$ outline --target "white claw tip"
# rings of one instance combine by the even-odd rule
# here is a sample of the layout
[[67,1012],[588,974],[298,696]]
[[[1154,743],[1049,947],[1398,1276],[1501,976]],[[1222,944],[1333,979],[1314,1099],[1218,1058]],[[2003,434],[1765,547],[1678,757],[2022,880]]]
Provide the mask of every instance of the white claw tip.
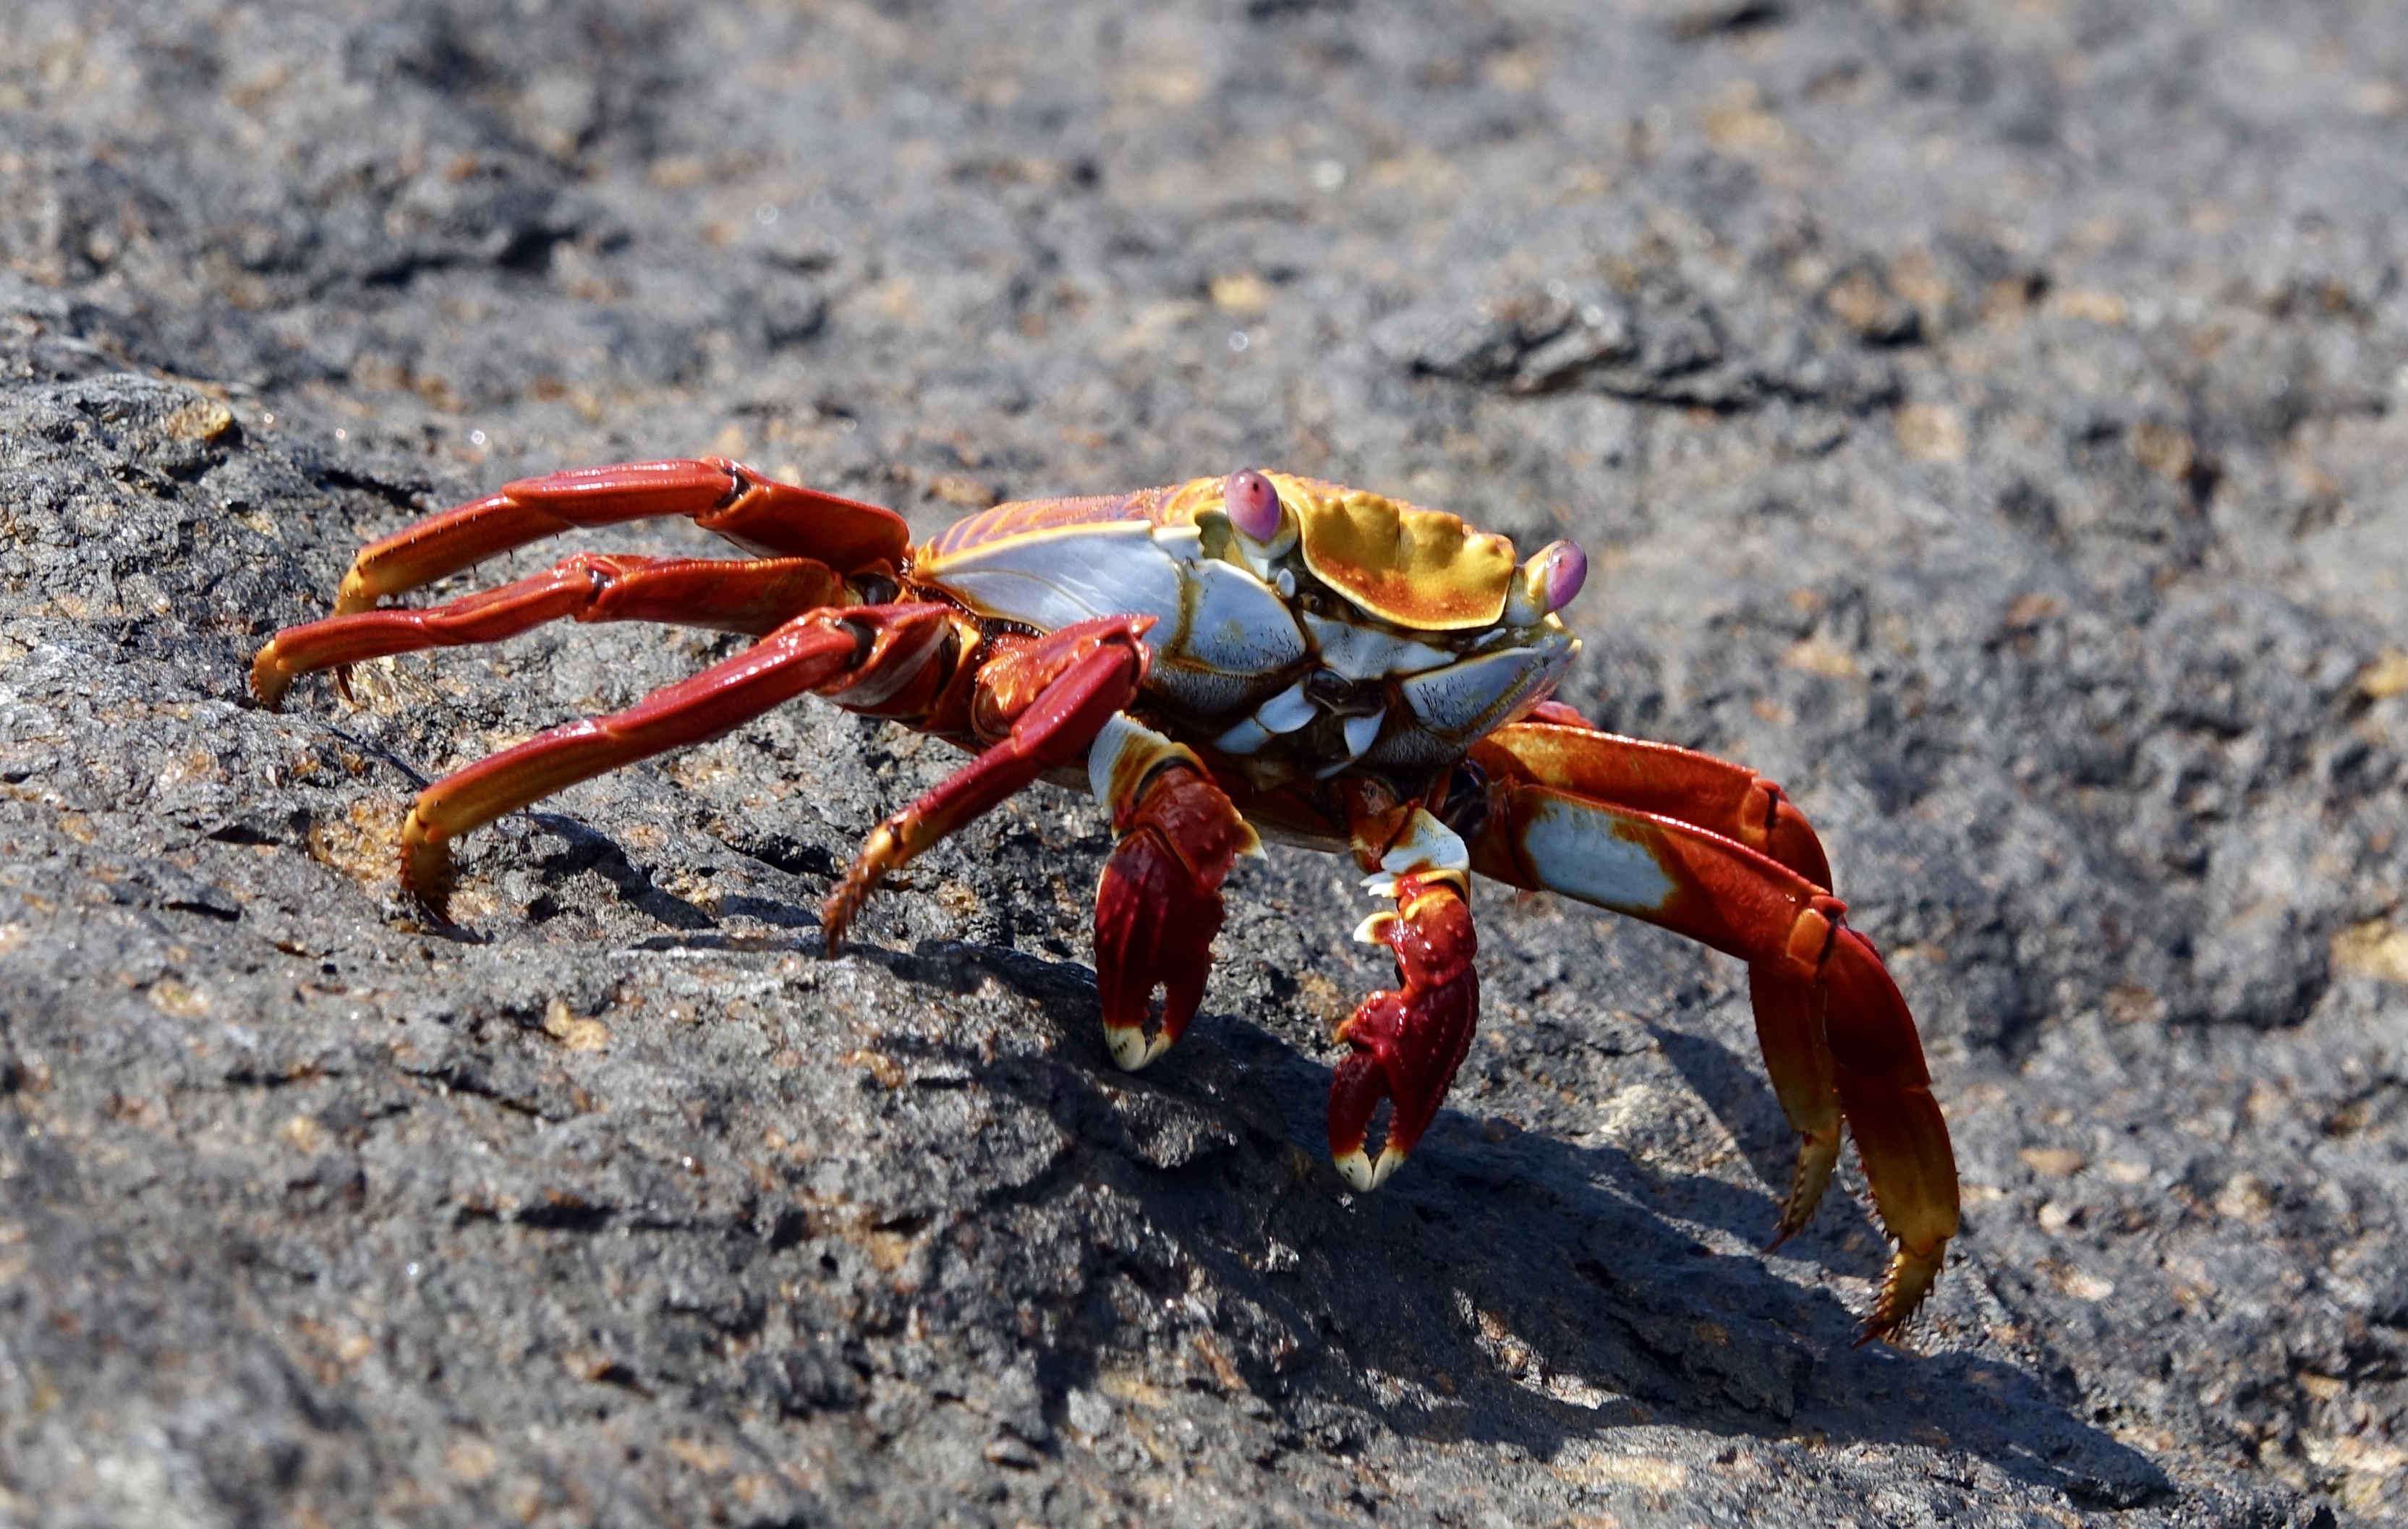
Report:
[[1343,1177],[1359,1192],[1369,1192],[1374,1185],[1373,1165],[1364,1151],[1359,1148],[1347,1153],[1334,1157],[1333,1162]]
[[1397,921],[1399,916],[1392,911],[1381,910],[1367,916],[1355,929],[1353,937],[1356,942],[1376,946],[1383,943],[1383,931],[1387,925]]
[[1376,1162],[1370,1159],[1361,1148],[1333,1158],[1333,1164],[1357,1192],[1368,1193],[1381,1186],[1406,1160],[1407,1154],[1390,1147],[1383,1149]]
[[1149,1037],[1140,1027],[1107,1027],[1107,1040],[1113,1061],[1123,1071],[1133,1072],[1141,1070],[1167,1052],[1172,1043],[1172,1037],[1161,1031]]

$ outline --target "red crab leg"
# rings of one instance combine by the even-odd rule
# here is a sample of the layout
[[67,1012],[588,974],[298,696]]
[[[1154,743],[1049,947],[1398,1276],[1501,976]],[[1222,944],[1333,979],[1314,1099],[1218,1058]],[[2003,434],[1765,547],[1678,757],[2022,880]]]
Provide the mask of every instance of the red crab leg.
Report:
[[509,550],[570,529],[680,515],[751,551],[814,558],[844,572],[899,562],[910,544],[907,522],[887,509],[771,480],[727,458],[652,462],[569,471],[509,483],[494,495],[423,519],[361,550],[343,581],[336,604],[337,615],[369,610],[382,599],[423,585]]
[[[1536,708],[1532,721],[1500,729],[1482,745],[1484,750],[1512,755],[1514,771],[1588,798],[1693,824],[1757,850],[1828,892],[1834,885],[1823,848],[1805,819],[1774,783],[1738,764],[1679,747],[1603,733],[1557,702]],[[1770,1245],[1775,1247],[1803,1226],[1828,1185],[1841,1148],[1841,1104],[1824,1036],[1825,990],[1774,964],[1750,965],[1751,998],[1760,1049],[1778,1098],[1799,1140],[1792,1179]]]
[[1529,721],[1500,728],[1483,741],[1482,748],[1511,753],[1522,774],[1582,795],[1704,827],[1765,854],[1828,891],[1833,883],[1827,858],[1813,831],[1778,785],[1744,766],[1678,746],[1612,735],[1592,727],[1561,703],[1544,703]]
[[[1396,910],[1375,913],[1357,930],[1357,938],[1389,947],[1397,959],[1398,985],[1369,995],[1335,1034],[1353,1050],[1334,1069],[1327,1124],[1331,1155],[1340,1171],[1359,1191],[1376,1189],[1406,1160],[1436,1115],[1469,1049],[1477,1022],[1480,989],[1473,963],[1477,942],[1467,900],[1469,856],[1464,842],[1424,809],[1409,806],[1358,815],[1353,836],[1358,862],[1380,868],[1366,885],[1395,896]],[[1365,1138],[1383,1098],[1392,1107],[1379,1156],[1370,1158]]]
[[650,621],[762,636],[800,613],[843,601],[842,582],[825,564],[810,559],[701,560],[584,553],[569,557],[545,573],[425,609],[384,608],[340,615],[283,630],[261,649],[253,663],[252,688],[265,707],[275,710],[298,675],[412,650],[499,641],[551,621],[571,618],[580,622]]
[[[1090,784],[1097,800],[1109,807],[1119,840],[1097,886],[1095,929],[1098,991],[1108,1042],[1116,1064],[1130,1072],[1147,1066],[1177,1042],[1200,1004],[1211,965],[1211,945],[1225,918],[1219,888],[1238,854],[1261,852],[1256,836],[1194,752],[1121,714],[1109,721],[1089,750]],[[1146,1034],[1150,996],[1158,986],[1165,996],[1154,1034]]]
[[1471,846],[1476,869],[1514,885],[1545,888],[1651,922],[1821,991],[1831,1079],[1886,1228],[1899,1245],[1865,1333],[1883,1336],[1905,1320],[1927,1293],[1959,1222],[1954,1155],[1911,1015],[1870,942],[1842,923],[1844,906],[1793,869],[1708,829],[1519,779],[1512,753],[1484,744],[1472,756],[1492,776],[1487,816]]
[[788,622],[749,650],[661,690],[622,712],[563,725],[468,766],[430,786],[418,796],[402,832],[402,885],[439,915],[451,892],[450,840],[574,783],[644,758],[720,736],[809,690],[836,698],[874,701],[916,675],[939,650],[950,627],[950,607],[934,604],[899,604],[816,610]]
[[873,829],[848,872],[824,904],[822,918],[826,950],[837,953],[856,913],[880,879],[1053,769],[1078,763],[1104,724],[1137,694],[1150,658],[1141,637],[1154,624],[1152,617],[1105,617],[1073,624],[998,653],[979,672],[971,719],[980,736],[997,740],[942,782]]

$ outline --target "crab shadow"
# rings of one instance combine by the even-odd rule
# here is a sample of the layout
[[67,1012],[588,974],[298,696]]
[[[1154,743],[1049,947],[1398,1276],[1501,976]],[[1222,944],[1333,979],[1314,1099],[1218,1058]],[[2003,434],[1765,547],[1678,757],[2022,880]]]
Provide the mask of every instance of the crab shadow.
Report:
[[[1074,1177],[1106,1179],[1135,1196],[1223,1289],[1274,1315],[1301,1356],[1274,1365],[1239,1360],[1254,1388],[1311,1430],[1341,1437],[1373,1420],[1408,1436],[1516,1446],[1543,1460],[1619,1427],[1671,1422],[1731,1436],[1967,1450],[2020,1480],[2102,1508],[2146,1505],[2172,1490],[2154,1463],[2075,1418],[2064,1395],[2020,1364],[1985,1354],[1856,1345],[1858,1318],[1815,1265],[1856,1276],[1851,1300],[1868,1301],[1884,1250],[1857,1230],[1837,1193],[1800,1240],[1824,1239],[1811,1258],[1731,1253],[1700,1229],[1726,1230],[1752,1244],[1778,1214],[1772,1196],[1598,1147],[1443,1110],[1408,1168],[1375,1194],[1350,1196],[1319,1139],[1331,1069],[1261,1026],[1230,1014],[1203,1013],[1181,1047],[1142,1075],[1119,1073],[1104,1050],[1093,977],[1083,966],[996,948],[931,941],[910,953],[864,946],[851,952],[913,984],[969,993],[991,979],[1025,999],[1061,1038],[1045,1061],[949,1059],[1043,1107],[1079,1147]],[[1130,1128],[1133,1101],[1206,1118],[1222,1143],[1165,1165]],[[1055,1409],[1070,1386],[1088,1384],[1116,1340],[1106,1318],[1090,1316],[1091,1329],[1046,1362]],[[1692,1036],[1671,1058],[1705,1092],[1746,1087],[1738,1057]],[[1978,1246],[1954,1260],[1958,1313],[1970,1309],[1983,1283]],[[1788,1144],[1750,1144],[1758,1172],[1785,1180]],[[803,951],[819,945],[809,934],[779,942]],[[1761,1117],[1770,1093],[1734,1113]]]
[[[1757,1060],[1744,1057],[1710,1037],[1652,1022],[1644,1027],[1661,1054],[1727,1132],[1761,1182],[1774,1187],[1789,1183],[1796,1159],[1796,1137]],[[1840,1248],[1831,1235],[1840,1217],[1819,1217],[1782,1247],[1789,1257],[1811,1259],[1838,1272],[1861,1273],[1861,1250]],[[1753,1226],[1752,1235],[1760,1241],[1777,1217],[1777,1205],[1773,1215]],[[1752,1236],[1749,1229],[1726,1227],[1741,1236]]]

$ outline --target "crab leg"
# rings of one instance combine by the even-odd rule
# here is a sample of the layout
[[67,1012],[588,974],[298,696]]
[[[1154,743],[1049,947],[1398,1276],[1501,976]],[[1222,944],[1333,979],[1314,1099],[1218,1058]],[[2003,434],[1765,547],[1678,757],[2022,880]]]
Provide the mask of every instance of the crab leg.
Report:
[[578,781],[667,750],[713,739],[807,691],[872,704],[916,676],[939,650],[950,627],[950,607],[933,604],[899,604],[815,610],[786,622],[752,648],[680,682],[662,688],[625,711],[560,726],[444,778],[420,793],[402,830],[402,884],[438,915],[443,912],[452,884],[450,840]]
[[[1110,1050],[1118,1066],[1134,1072],[1151,1064],[1176,1043],[1200,1004],[1211,965],[1211,945],[1226,917],[1219,888],[1239,853],[1260,854],[1259,840],[1194,752],[1121,714],[1108,721],[1087,756],[1093,794],[1110,808],[1119,841],[1098,881],[1095,927],[1098,992]],[[1149,999],[1158,986],[1165,1001],[1155,1032],[1146,1034]]]
[[[1736,764],[1676,746],[1605,734],[1559,703],[1548,702],[1533,712],[1537,720],[1500,729],[1482,745],[1484,753],[1511,755],[1513,770],[1583,796],[1689,823],[1761,852],[1828,893],[1834,883],[1819,839],[1778,785]],[[1828,1184],[1841,1150],[1841,1102],[1825,1042],[1825,990],[1773,964],[1750,964],[1751,998],[1759,1044],[1776,1095],[1799,1140],[1793,1176],[1770,1245],[1777,1246],[1804,1226]]]
[[725,458],[652,462],[562,472],[512,482],[485,498],[438,513],[372,543],[358,553],[337,593],[337,615],[370,610],[382,599],[429,583],[509,550],[569,530],[665,516],[682,516],[754,553],[809,556],[844,572],[899,561],[910,546],[904,520],[884,508],[778,482]]
[[1499,729],[1482,741],[1481,751],[1511,754],[1520,773],[1579,794],[1703,827],[1769,856],[1828,892],[1834,885],[1826,854],[1811,826],[1778,785],[1742,765],[1678,746],[1612,735],[1594,727],[1560,703],[1548,702],[1533,714],[1547,720],[1524,722]]
[[873,830],[843,879],[823,905],[823,930],[827,952],[836,953],[858,910],[881,879],[1054,768],[1077,763],[1107,722],[1135,697],[1150,660],[1141,636],[1154,624],[1152,617],[1105,617],[1075,623],[996,655],[979,671],[970,717],[980,736],[996,740],[966,765]]
[[251,684],[262,704],[273,711],[298,675],[412,650],[498,641],[549,622],[572,618],[580,622],[651,621],[760,636],[802,613],[843,601],[842,582],[825,564],[810,559],[702,560],[585,553],[569,557],[545,573],[425,609],[382,608],[340,615],[283,630],[261,649],[254,661]]
[[1824,1194],[1840,1158],[1842,1107],[1828,1036],[1826,989],[1773,964],[1751,963],[1749,969],[1751,1007],[1761,1051],[1779,1103],[1799,1139],[1791,1179],[1774,1232],[1764,1247],[1769,1252],[1802,1228]]
[[[1894,1331],[1928,1293],[1959,1219],[1954,1154],[1910,1013],[1871,943],[1843,924],[1844,905],[1792,868],[1708,829],[1512,777],[1512,756],[1485,747],[1473,756],[1492,774],[1486,816],[1471,846],[1474,868],[1511,884],[1552,890],[1666,927],[1770,970],[1787,982],[1818,989],[1832,1087],[1854,1136],[1883,1222],[1899,1245],[1865,1333],[1869,1338]],[[1781,1016],[1780,1036],[1801,1048],[1811,1040],[1812,1010]]]

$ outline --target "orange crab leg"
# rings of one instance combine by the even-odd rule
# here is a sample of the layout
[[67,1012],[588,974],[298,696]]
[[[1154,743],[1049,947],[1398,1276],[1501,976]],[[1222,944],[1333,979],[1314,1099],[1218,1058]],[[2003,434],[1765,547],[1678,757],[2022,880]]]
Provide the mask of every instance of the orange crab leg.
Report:
[[1821,983],[1828,995],[1826,1028],[1839,1095],[1885,1225],[1899,1243],[1864,1335],[1868,1340],[1892,1331],[1920,1305],[1941,1270],[1946,1243],[1959,1225],[1959,1187],[1953,1149],[1944,1119],[1929,1089],[1929,1077],[1911,1014],[1871,942],[1858,932],[1835,923],[1821,967]]
[[1154,624],[1152,617],[1107,617],[1075,623],[998,654],[980,671],[971,717],[981,734],[997,740],[952,776],[876,827],[822,910],[824,936],[828,953],[836,953],[860,907],[881,879],[1045,774],[1079,761],[1104,725],[1136,696],[1150,658],[1141,637]]
[[1539,711],[1569,722],[1523,722],[1498,730],[1481,742],[1480,752],[1510,755],[1518,773],[1589,798],[1695,824],[1763,853],[1827,891],[1833,885],[1827,857],[1811,826],[1776,784],[1742,765],[1673,745],[1617,736],[1591,727],[1560,703],[1545,703]]
[[[1791,868],[1710,830],[1512,777],[1512,755],[1483,749],[1473,757],[1498,774],[1489,790],[1488,812],[1471,844],[1474,868],[1510,884],[1552,890],[1660,925],[1820,991],[1831,1080],[1855,1137],[1883,1222],[1899,1245],[1866,1332],[1875,1337],[1896,1329],[1927,1293],[1959,1222],[1954,1155],[1910,1013],[1871,943],[1842,922],[1845,906]],[[1796,1014],[1782,1035],[1792,1041],[1812,1016]]]
[[302,674],[419,650],[499,641],[552,621],[606,622],[650,621],[759,636],[810,609],[844,602],[842,581],[825,564],[810,559],[702,560],[585,553],[569,557],[545,573],[425,609],[382,608],[340,615],[283,630],[259,650],[252,668],[252,688],[265,707],[276,710],[292,681]]
[[[1742,765],[1679,747],[1603,733],[1557,702],[1535,709],[1532,721],[1500,729],[1481,746],[1493,767],[1498,755],[1511,756],[1512,771],[1590,798],[1693,824],[1759,851],[1828,892],[1834,886],[1825,852],[1812,828],[1777,785]],[[1750,965],[1751,1001],[1761,1053],[1784,1113],[1799,1139],[1791,1182],[1770,1246],[1777,1246],[1803,1226],[1827,1189],[1841,1149],[1842,1105],[1825,1036],[1825,991],[1777,965]]]
[[1824,1194],[1839,1160],[1843,1109],[1827,1034],[1827,993],[1823,986],[1777,965],[1753,962],[1749,968],[1751,1006],[1760,1050],[1778,1100],[1799,1140],[1791,1179],[1777,1224],[1764,1250],[1770,1252],[1803,1227]]
[[664,516],[681,516],[752,552],[814,558],[846,573],[878,564],[897,565],[910,544],[907,523],[891,510],[778,482],[726,458],[652,462],[569,471],[511,482],[486,498],[439,513],[372,543],[358,553],[337,593],[337,615],[370,610],[382,599],[426,584],[511,549],[576,528],[606,525]]
[[[1089,751],[1090,787],[1110,811],[1120,838],[1098,881],[1095,922],[1098,991],[1109,1047],[1117,1065],[1132,1072],[1151,1064],[1176,1043],[1199,1007],[1211,966],[1211,945],[1225,919],[1219,889],[1238,854],[1260,852],[1258,838],[1195,753],[1123,715],[1109,721]],[[1159,986],[1164,1006],[1154,1034],[1146,1033],[1151,995]]]
[[812,611],[789,622],[750,649],[680,682],[665,687],[623,712],[560,726],[460,770],[421,792],[402,830],[402,885],[440,915],[452,886],[450,840],[569,785],[652,755],[715,738],[807,691],[873,702],[911,679],[936,655],[951,627],[951,607],[934,604],[898,604]]

